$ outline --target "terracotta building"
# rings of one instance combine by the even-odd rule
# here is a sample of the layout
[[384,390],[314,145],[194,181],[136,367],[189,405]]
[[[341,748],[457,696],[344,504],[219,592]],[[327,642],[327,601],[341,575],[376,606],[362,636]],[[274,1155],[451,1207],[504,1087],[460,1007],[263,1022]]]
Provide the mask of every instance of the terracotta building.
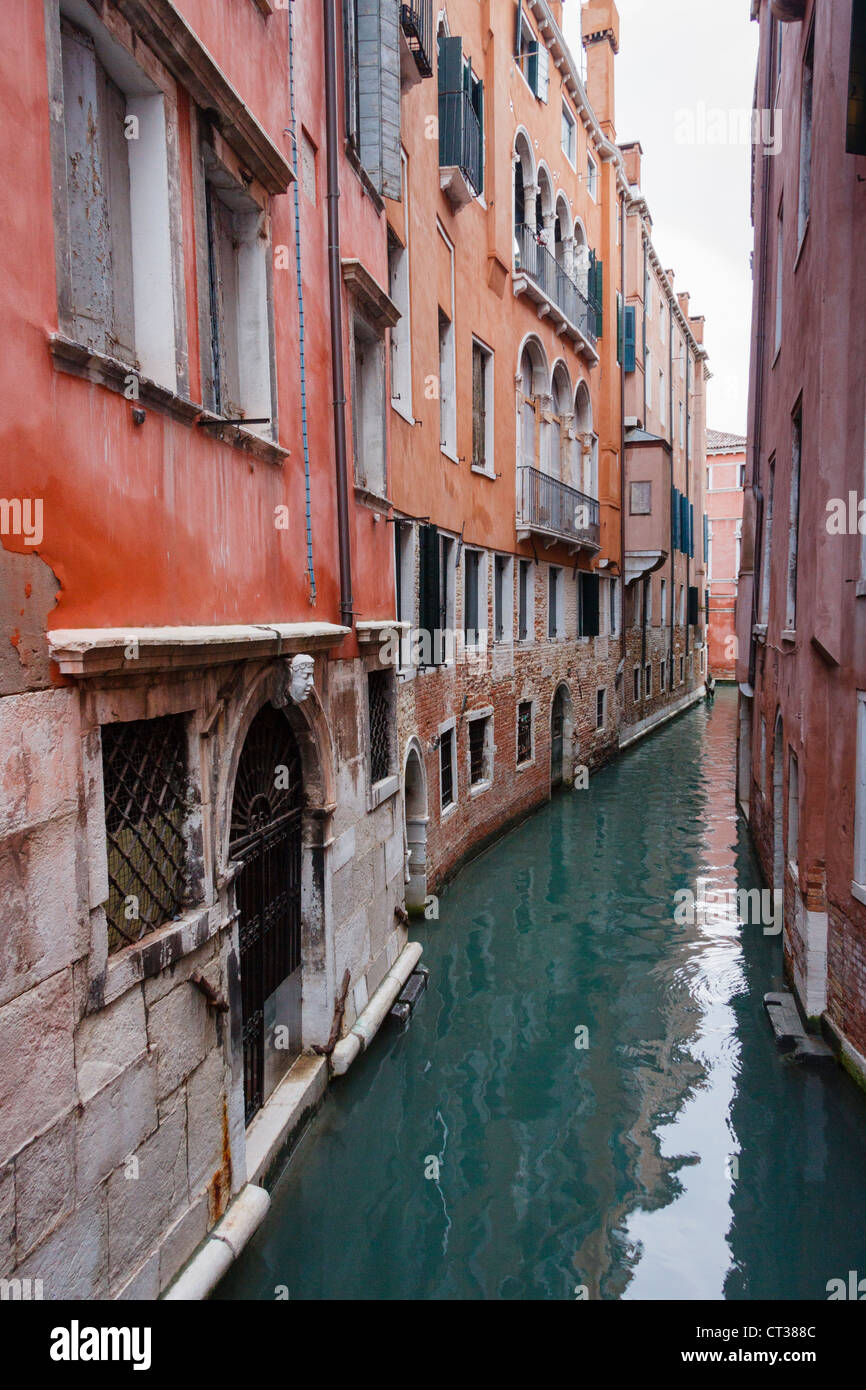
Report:
[[835,1042],[850,1069],[866,1080],[866,607],[866,553],[862,534],[864,434],[862,367],[866,321],[866,292],[859,249],[864,241],[863,181],[866,176],[866,129],[863,116],[864,7],[848,0],[833,5],[755,0],[752,14],[761,27],[756,102],[781,122],[776,155],[755,150],[753,192],[755,284],[745,509],[737,614],[737,677],[740,684],[739,794],[768,881],[784,896],[784,963],[804,1016]]
[[734,681],[736,669],[735,611],[740,558],[746,462],[746,438],[739,435],[707,430],[707,480],[706,484],[708,661],[710,674],[717,679]]
[[[400,113],[397,8],[373,5],[379,28],[336,32],[333,6],[190,0],[26,0],[9,12],[0,93],[6,187],[0,202],[5,348],[0,366],[1,636],[0,697],[0,1274],[41,1278],[45,1297],[156,1297],[233,1202],[236,1233],[255,1225],[268,1196],[257,1184],[301,1113],[321,1092],[328,1065],[309,1050],[327,1042],[345,971],[347,1028],[389,972],[410,970],[420,948],[405,949],[403,825],[397,770],[394,669],[382,664],[378,624],[393,617],[393,535],[347,478],[347,455],[362,431],[369,477],[387,458],[387,333],[397,316],[387,296],[387,243],[381,198],[400,174],[399,131],[381,112]],[[365,93],[343,98],[362,66]],[[211,1243],[216,1268],[230,1246]]]
[[[630,655],[642,642],[634,627],[634,578],[622,556],[633,540],[622,510],[622,465],[630,447],[622,401],[633,389],[624,369],[626,283],[643,303],[643,264],[652,262],[656,329],[670,319],[677,352],[674,406],[640,422],[659,431],[658,449],[676,452],[676,481],[701,514],[704,361],[701,321],[688,319],[652,249],[632,154],[615,144],[614,71],[620,24],[614,3],[594,3],[582,9],[584,51],[579,61],[564,42],[559,4],[454,1],[430,25],[418,72],[433,71],[432,83],[408,69],[403,96],[403,198],[388,205],[392,298],[403,316],[392,334],[390,498],[394,505],[398,617],[413,628],[400,660],[398,704],[411,882],[407,901],[416,908],[468,856],[560,786],[586,787],[588,777],[620,744],[702,693],[703,610],[656,608],[652,674],[633,700]],[[664,488],[653,495],[654,521],[664,533],[651,566],[668,563],[669,465],[665,465]],[[673,560],[682,594],[702,584],[701,538],[695,557]],[[669,443],[662,437],[679,410],[686,414]],[[623,628],[623,577],[629,633]]]

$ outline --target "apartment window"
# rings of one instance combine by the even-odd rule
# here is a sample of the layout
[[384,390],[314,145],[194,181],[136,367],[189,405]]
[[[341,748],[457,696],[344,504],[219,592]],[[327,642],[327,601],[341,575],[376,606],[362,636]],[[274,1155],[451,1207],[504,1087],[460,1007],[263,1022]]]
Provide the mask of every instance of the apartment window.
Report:
[[738,486],[741,490],[745,487],[746,477],[746,465],[741,463],[738,467]]
[[562,150],[572,167],[576,167],[576,122],[565,102],[562,104],[562,121],[561,142]]
[[[399,50],[399,7],[376,0],[360,6],[357,0],[343,5],[345,104],[346,129],[349,145],[380,194],[395,199],[401,197],[400,86],[400,67],[392,58]],[[396,119],[382,121],[382,111],[396,112]]]
[[783,207],[780,206],[777,219],[776,279],[775,302],[775,335],[774,352],[778,352],[782,339],[783,303],[784,249],[784,224]]
[[517,718],[517,765],[519,766],[530,761],[533,755],[532,718],[532,702],[527,701],[518,703]]
[[562,611],[562,570],[551,566],[548,573],[548,635],[549,639],[555,639],[561,635],[563,630]]
[[653,391],[653,378],[652,355],[651,350],[647,347],[645,362],[645,379],[646,401],[646,408],[648,413],[652,409]]
[[658,408],[660,424],[663,431],[666,427],[666,397],[665,374],[663,370],[659,370],[659,408]]
[[788,860],[795,867],[798,863],[799,809],[799,786],[798,763],[797,757],[789,750],[788,785],[788,827],[787,848]]
[[679,659],[679,681],[681,685],[683,683],[685,678],[684,673],[685,664],[684,661],[684,656],[681,655]]
[[647,269],[645,276],[644,301],[646,317],[652,319],[653,291],[649,269]]
[[[395,521],[394,526],[395,554],[395,588],[396,616],[398,621],[410,623],[414,627],[415,622],[414,583],[414,529],[411,524]],[[411,664],[411,637],[400,637],[400,668],[404,669]]]
[[666,327],[665,306],[662,300],[660,298],[659,327],[659,334],[661,343],[664,344],[666,340]]
[[600,577],[597,573],[581,572],[577,575],[577,637],[591,637],[598,636],[600,631]]
[[639,702],[640,698],[641,675],[640,666],[635,666],[633,670],[633,697],[635,703]]
[[439,536],[439,626],[443,633],[452,634],[456,624],[455,595],[455,576],[456,562],[455,543],[452,537]]
[[385,398],[384,341],[357,313],[353,317],[351,375],[353,441],[356,483],[378,496],[385,497],[386,491]]
[[653,590],[652,577],[650,576],[644,580],[644,605],[645,623],[648,627],[652,625],[653,615]]
[[533,619],[532,610],[532,587],[531,562],[527,560],[519,560],[518,565],[518,640],[523,641],[531,640]]
[[391,692],[392,676],[389,670],[368,671],[368,728],[371,783],[375,784],[393,774],[393,741],[392,737],[393,721]]
[[512,579],[513,565],[511,557],[496,555],[494,561],[494,633],[496,642],[508,642],[512,641],[513,619],[513,583]]
[[775,474],[775,457],[771,457],[768,464],[769,474],[764,515],[762,545],[760,622],[764,625],[768,624],[771,574],[771,559]]
[[537,39],[525,15],[521,15],[521,19],[518,34],[516,61],[527,83],[534,94],[542,101],[547,101],[549,86],[549,55],[545,44]]
[[486,596],[484,581],[484,556],[482,552],[474,550],[465,550],[464,555],[464,634],[466,647],[474,647],[480,644],[482,631],[486,634],[487,622]]
[[684,448],[685,437],[684,414],[684,409],[683,402],[681,401],[678,408],[679,414],[679,444],[681,449]]
[[645,667],[644,678],[645,676],[645,694],[646,698],[650,698],[652,695],[652,667],[651,663],[647,663]]
[[468,730],[469,758],[469,783],[472,788],[492,782],[492,755],[493,751],[492,730],[492,716],[483,716],[469,717]]
[[613,578],[609,581],[610,585],[610,636],[616,636],[619,629],[619,610],[620,598],[619,583],[618,579]]
[[633,481],[630,485],[630,514],[635,515],[649,515],[651,511],[651,481]]
[[682,625],[685,623],[685,590],[684,585],[680,584],[678,592],[678,615],[677,619],[679,624]]
[[454,350],[454,335],[452,321],[439,309],[439,380],[440,402],[440,445],[442,450],[456,461],[456,368]]
[[411,421],[413,417],[412,395],[411,330],[409,294],[409,261],[408,250],[389,231],[388,258],[390,296],[400,313],[400,318],[390,330],[390,384],[392,405],[405,417]]
[[57,236],[67,247],[65,282],[61,288],[60,321],[63,332],[89,349],[125,361],[173,392],[177,389],[171,214],[169,198],[169,149],[164,93],[88,12],[88,33],[61,16],[60,31],[66,171],[65,187],[57,191],[58,211]]
[[666,682],[666,663],[664,658],[661,658],[659,662],[659,690],[661,694],[665,694]]
[[793,418],[792,427],[792,458],[789,499],[788,553],[786,596],[786,628],[793,631],[796,627],[799,509],[800,474],[801,464],[802,432],[802,412],[799,407]]
[[802,76],[801,106],[799,192],[798,211],[798,243],[802,243],[808,223],[811,203],[812,127],[813,107],[814,29],[807,44]]
[[597,690],[596,701],[596,730],[604,729],[606,722],[606,697],[607,693],[605,688],[601,688]]
[[107,724],[101,730],[105,823],[107,844],[109,893],[106,909],[109,953],[117,951],[176,917],[183,908],[187,889],[185,828],[188,811],[185,722],[181,714],[150,719]]
[[667,580],[661,577],[660,584],[660,619],[662,624],[665,623],[668,610],[667,607]]
[[707,527],[706,538],[707,554],[706,558],[707,568],[707,581],[710,582],[713,577],[712,567],[713,553],[713,527],[709,523]]
[[493,370],[494,360],[493,352],[476,340],[472,342],[472,406],[473,444],[472,465],[475,469],[493,474],[494,448]]
[[598,167],[596,162],[591,153],[587,153],[587,186],[590,197],[596,202],[598,199]]
[[441,809],[444,810],[455,803],[454,769],[455,763],[455,732],[453,727],[440,735],[439,751],[440,771],[440,793]]
[[734,579],[738,579],[740,571],[741,561],[742,532],[742,521],[737,521],[735,525],[735,558]]

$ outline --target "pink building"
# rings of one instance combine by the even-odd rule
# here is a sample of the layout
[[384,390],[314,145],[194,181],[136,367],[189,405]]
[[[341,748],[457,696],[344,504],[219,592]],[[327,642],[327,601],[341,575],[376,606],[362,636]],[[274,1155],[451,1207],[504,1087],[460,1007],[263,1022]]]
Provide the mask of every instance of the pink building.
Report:
[[756,105],[776,113],[774,141],[754,148],[753,211],[755,230],[751,382],[742,557],[737,608],[737,678],[740,684],[739,796],[767,877],[784,896],[784,966],[805,1017],[827,1034],[850,1071],[866,1083],[866,539],[857,531],[864,486],[863,360],[866,343],[866,288],[860,251],[865,238],[866,122],[859,93],[864,65],[863,4],[845,0],[823,5],[810,0],[753,0],[753,17],[761,24]]
[[738,435],[707,429],[707,476],[706,481],[708,637],[709,671],[716,679],[731,680],[735,679],[736,638],[735,633],[735,612],[742,532],[744,484],[746,464],[746,439]]

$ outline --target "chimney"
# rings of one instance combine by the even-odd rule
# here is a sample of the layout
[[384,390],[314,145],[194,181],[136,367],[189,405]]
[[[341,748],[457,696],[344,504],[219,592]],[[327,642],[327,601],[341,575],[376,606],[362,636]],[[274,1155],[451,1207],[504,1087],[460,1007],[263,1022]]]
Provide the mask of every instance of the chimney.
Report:
[[625,175],[630,186],[640,189],[641,181],[641,167],[643,150],[639,142],[635,141],[619,146],[624,160]]
[[689,324],[695,339],[699,344],[703,344],[704,334],[704,330],[705,316],[689,317]]
[[581,12],[583,43],[587,59],[587,92],[591,106],[606,136],[611,139],[615,136],[614,117],[614,57],[618,51],[619,35],[619,16],[614,0],[588,0]]
[[689,310],[690,296],[689,292],[682,292],[677,294],[677,298],[680,309],[684,317],[687,319],[689,318]]

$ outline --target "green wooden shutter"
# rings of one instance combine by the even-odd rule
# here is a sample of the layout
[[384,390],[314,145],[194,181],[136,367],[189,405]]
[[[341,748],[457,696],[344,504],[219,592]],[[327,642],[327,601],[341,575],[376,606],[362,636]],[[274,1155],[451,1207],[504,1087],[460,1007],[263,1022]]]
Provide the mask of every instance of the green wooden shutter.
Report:
[[671,548],[672,552],[680,549],[680,532],[681,518],[680,495],[678,489],[672,486],[671,493]]
[[624,369],[626,373],[633,373],[636,369],[636,305],[626,305],[624,311]]
[[616,296],[617,346],[617,363],[621,365],[623,358],[623,311],[622,296],[618,290]]
[[689,556],[693,558],[695,553],[694,542],[694,506],[690,502],[689,507],[689,545],[688,552]]
[[441,167],[461,166],[463,161],[463,93],[464,69],[461,37],[440,36],[438,43],[439,143],[439,162]]

